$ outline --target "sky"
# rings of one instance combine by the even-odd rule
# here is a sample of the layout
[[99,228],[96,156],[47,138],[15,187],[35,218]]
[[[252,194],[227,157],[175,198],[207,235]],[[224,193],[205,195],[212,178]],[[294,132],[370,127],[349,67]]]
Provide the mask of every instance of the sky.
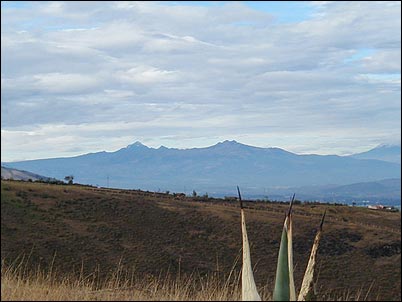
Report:
[[92,152],[117,150],[137,141],[154,148],[161,146],[180,148],[205,147],[226,139],[261,147],[278,147],[300,154],[314,153],[344,155],[366,151],[380,144],[401,144],[401,1],[317,1],[313,2],[273,1],[175,1],[71,2],[53,1],[21,2],[1,1],[1,162],[72,156]]

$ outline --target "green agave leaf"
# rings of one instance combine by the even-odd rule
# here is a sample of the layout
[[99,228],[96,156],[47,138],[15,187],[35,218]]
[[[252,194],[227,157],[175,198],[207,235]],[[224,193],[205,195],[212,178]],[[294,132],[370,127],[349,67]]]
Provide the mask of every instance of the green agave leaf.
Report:
[[292,236],[292,219],[291,212],[295,195],[294,194],[290,203],[289,209],[286,215],[283,228],[280,247],[278,257],[278,261],[276,274],[275,285],[273,296],[274,301],[295,301],[296,299],[293,272],[293,259]]
[[276,275],[274,292],[273,295],[273,301],[289,301],[290,297],[289,277],[289,273],[288,242],[287,230],[284,226],[282,233],[281,241],[280,245]]
[[296,296],[294,280],[293,269],[293,257],[292,236],[292,216],[293,215],[289,214],[288,219],[288,224],[287,229],[288,229],[287,233],[288,241],[288,258],[289,278],[290,302],[291,301],[296,301]]

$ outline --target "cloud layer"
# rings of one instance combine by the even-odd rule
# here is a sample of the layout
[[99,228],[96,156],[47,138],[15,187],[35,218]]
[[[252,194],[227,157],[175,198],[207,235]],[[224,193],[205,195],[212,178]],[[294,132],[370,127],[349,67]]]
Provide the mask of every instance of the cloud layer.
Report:
[[74,155],[103,150],[112,151],[138,140],[151,146],[188,147],[211,145],[220,140],[231,139],[262,147],[277,146],[293,151],[326,154],[359,152],[384,142],[400,143],[401,128],[400,79],[401,53],[401,17],[400,2],[324,2],[307,3],[311,11],[310,17],[298,22],[275,22],[276,16],[267,9],[256,10],[239,1],[210,6],[190,6],[160,2],[33,2],[19,7],[2,5],[1,64],[1,97],[2,161]]

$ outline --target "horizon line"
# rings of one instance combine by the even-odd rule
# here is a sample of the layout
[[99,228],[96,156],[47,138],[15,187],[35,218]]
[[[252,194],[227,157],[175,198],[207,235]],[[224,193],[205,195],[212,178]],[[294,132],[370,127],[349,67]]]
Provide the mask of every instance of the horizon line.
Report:
[[103,150],[77,154],[78,155],[66,156],[61,156],[41,158],[26,159],[9,161],[1,161],[1,164],[13,163],[17,162],[39,160],[53,159],[72,158],[91,154],[102,153],[114,153],[119,151],[125,149],[132,147],[140,147],[142,146],[148,149],[157,150],[161,149],[178,150],[206,149],[226,143],[230,143],[234,144],[241,145],[248,147],[262,149],[279,149],[283,151],[297,155],[308,155],[331,156],[336,156],[345,157],[370,151],[377,148],[386,147],[401,147],[401,144],[381,143],[374,147],[365,151],[360,152],[341,155],[337,154],[329,154],[307,153],[298,153],[290,151],[280,147],[264,147],[256,146],[245,144],[233,139],[233,140],[225,139],[227,140],[219,141],[212,145],[207,146],[203,147],[192,147],[184,148],[168,147],[161,145],[158,147],[150,147],[137,140],[133,143],[129,144],[124,147],[121,147],[113,151],[109,151]]

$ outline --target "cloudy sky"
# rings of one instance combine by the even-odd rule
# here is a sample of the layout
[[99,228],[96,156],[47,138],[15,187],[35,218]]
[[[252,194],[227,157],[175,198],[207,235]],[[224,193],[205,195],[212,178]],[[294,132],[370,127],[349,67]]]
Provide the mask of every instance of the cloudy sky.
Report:
[[208,146],[227,139],[262,147],[279,147],[298,153],[337,154],[341,155],[364,151],[383,143],[400,144],[401,124],[401,1],[345,2],[230,2],[29,2],[1,1],[1,161],[8,161],[67,156],[105,150],[114,151],[138,140],[150,147],[163,146],[181,148]]

